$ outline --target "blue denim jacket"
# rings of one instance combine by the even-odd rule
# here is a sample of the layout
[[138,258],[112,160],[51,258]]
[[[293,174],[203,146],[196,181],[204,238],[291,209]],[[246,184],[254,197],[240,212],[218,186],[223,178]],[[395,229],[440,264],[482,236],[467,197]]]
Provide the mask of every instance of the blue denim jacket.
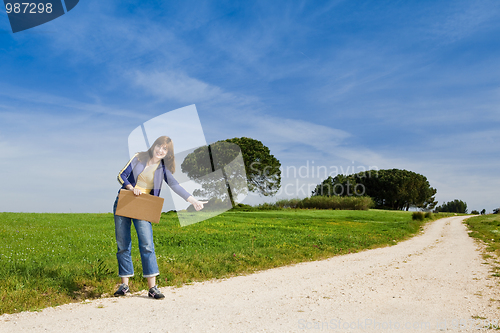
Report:
[[[153,183],[153,188],[150,193],[152,195],[159,196],[161,189],[163,179],[168,184],[173,191],[185,200],[191,195],[181,186],[173,176],[170,170],[165,167],[163,160],[161,162],[156,170],[155,170]],[[129,184],[135,187],[139,175],[145,168],[147,162],[143,163],[139,161],[136,154],[119,173],[117,178],[124,190]]]

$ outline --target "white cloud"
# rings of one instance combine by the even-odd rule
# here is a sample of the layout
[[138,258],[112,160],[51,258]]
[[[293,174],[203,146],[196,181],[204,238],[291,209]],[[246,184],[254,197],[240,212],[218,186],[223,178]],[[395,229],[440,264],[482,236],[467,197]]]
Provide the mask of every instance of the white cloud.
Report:
[[341,144],[343,140],[351,136],[350,134],[340,129],[336,129],[306,121],[266,116],[254,115],[251,119],[252,126],[269,140],[277,143],[290,145],[299,144],[311,146],[321,151],[331,151],[331,149]]
[[132,83],[146,90],[146,92],[157,97],[162,101],[169,100],[187,104],[201,103],[218,105],[245,106],[258,101],[254,98],[239,94],[235,94],[226,92],[221,88],[191,77],[181,71],[166,70],[161,70],[145,71],[138,70],[124,75],[131,78]]
[[89,103],[83,102],[53,94],[46,93],[24,88],[1,84],[0,87],[0,96],[5,100],[11,100],[16,102],[1,107],[8,112],[2,112],[2,116],[7,116],[13,120],[18,119],[23,119],[29,121],[28,115],[32,114],[35,115],[42,111],[47,111],[46,116],[51,118],[53,113],[58,114],[54,109],[67,112],[67,116],[70,110],[75,111],[83,111],[83,113],[73,112],[70,116],[62,117],[58,120],[72,121],[73,120],[75,124],[83,118],[87,118],[89,114],[103,114],[113,116],[142,119],[143,115],[138,111],[125,109],[120,107],[109,106],[96,103]]
[[230,95],[225,93],[218,87],[212,86],[199,80],[192,78],[181,72],[167,71],[162,72],[156,71],[147,73],[140,71],[135,71],[135,84],[145,88],[148,92],[153,94],[162,99],[171,99],[182,103],[203,102],[209,101],[215,98],[230,97]]
[[472,131],[468,132],[464,131],[458,131],[457,133],[442,135],[437,135],[430,139],[430,146],[441,154],[450,155],[457,157],[464,156],[482,156],[481,160],[484,161],[489,159],[488,157],[496,159],[500,151],[500,131],[496,130],[483,130],[481,131]]

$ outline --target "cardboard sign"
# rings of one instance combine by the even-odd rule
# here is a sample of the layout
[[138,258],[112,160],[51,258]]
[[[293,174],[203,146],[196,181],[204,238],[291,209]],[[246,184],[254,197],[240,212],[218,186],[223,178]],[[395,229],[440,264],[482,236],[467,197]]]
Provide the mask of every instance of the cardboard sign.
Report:
[[116,210],[116,215],[143,220],[155,223],[159,223],[164,200],[163,198],[147,194],[142,194],[138,196],[134,195],[133,191],[121,189],[120,192]]

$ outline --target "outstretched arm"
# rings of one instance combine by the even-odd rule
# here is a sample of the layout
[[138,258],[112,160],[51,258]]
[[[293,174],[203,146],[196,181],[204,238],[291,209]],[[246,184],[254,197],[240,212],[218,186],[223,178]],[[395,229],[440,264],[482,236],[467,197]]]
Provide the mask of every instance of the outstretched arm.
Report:
[[165,180],[172,190],[177,194],[183,198],[183,199],[192,204],[194,208],[198,211],[204,208],[204,204],[205,204],[209,201],[200,201],[196,199],[181,186],[173,176],[169,170],[165,168],[165,174],[164,172]]

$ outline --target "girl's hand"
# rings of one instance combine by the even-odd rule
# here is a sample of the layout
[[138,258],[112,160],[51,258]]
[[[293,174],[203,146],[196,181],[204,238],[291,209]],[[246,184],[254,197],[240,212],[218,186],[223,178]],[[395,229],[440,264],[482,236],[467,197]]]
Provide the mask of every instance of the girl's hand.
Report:
[[129,184],[126,188],[131,191],[133,191],[134,195],[138,196],[142,194],[141,190],[133,187],[130,185]]
[[196,200],[196,201],[193,205],[196,210],[198,211],[204,208],[204,204],[208,203],[208,201],[200,201]]
[[196,210],[197,211],[198,211],[204,208],[204,204],[208,203],[208,201],[200,201],[196,200],[193,196],[191,196],[186,200],[190,203],[191,203]]

